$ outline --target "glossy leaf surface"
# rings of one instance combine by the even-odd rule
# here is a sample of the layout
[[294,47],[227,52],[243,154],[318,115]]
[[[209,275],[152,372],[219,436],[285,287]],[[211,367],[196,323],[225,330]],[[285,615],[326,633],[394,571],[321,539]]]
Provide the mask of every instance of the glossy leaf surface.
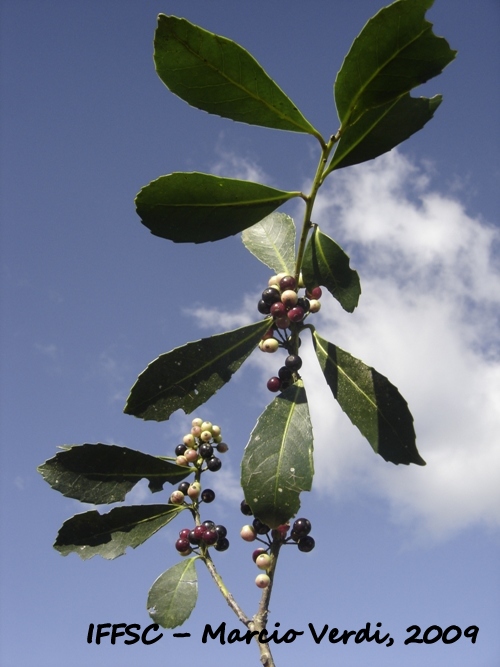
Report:
[[257,222],[299,193],[282,191],[257,183],[195,172],[176,172],[158,178],[143,188],[136,197],[136,210],[142,222],[154,235],[177,242],[201,243],[218,240],[238,233]]
[[285,213],[275,212],[242,232],[242,240],[246,248],[258,259],[277,273],[283,272],[292,275],[294,274],[296,228],[293,219]]
[[127,547],[136,548],[178,515],[184,509],[177,505],[162,504],[160,505],[145,505],[116,507],[106,514],[101,514],[94,510],[75,515],[64,523],[59,532],[54,547],[64,556],[76,552],[84,561],[98,555],[110,560],[124,554]]
[[425,19],[425,12],[433,5],[433,0],[399,0],[382,9],[367,23],[352,45],[337,76],[334,89],[337,111],[343,128],[355,122],[368,110],[395,100],[415,87],[438,75],[454,59],[456,52],[451,50],[447,41],[433,33],[431,23]]
[[316,226],[308,241],[304,254],[302,269],[303,279],[307,288],[312,288],[320,285],[326,287],[331,294],[335,297],[347,312],[353,312],[358,303],[361,292],[359,276],[356,271],[350,268],[350,259],[343,249],[332,239],[325,234]]
[[183,624],[189,617],[197,602],[198,588],[197,575],[195,565],[196,557],[192,557],[183,560],[166,571],[156,579],[149,592],[147,604],[149,614],[154,621],[165,628],[174,628]]
[[314,332],[313,339],[315,350],[326,380],[340,406],[352,422],[368,440],[375,452],[381,455],[384,460],[397,464],[409,464],[426,465],[417,450],[413,419],[406,402],[397,389],[387,378],[337,346],[330,343]]
[[124,447],[99,443],[67,447],[37,469],[50,486],[64,495],[87,503],[106,504],[123,501],[127,493],[143,478],[148,479],[150,492],[160,492],[166,482],[176,484],[183,480],[192,470],[157,457]]
[[158,75],[170,90],[192,106],[217,115],[250,124],[291,131],[319,135],[294,104],[268,75],[257,61],[241,46],[229,39],[210,32],[182,18],[160,14],[154,44],[154,59]]
[[437,108],[441,104],[442,96],[437,95],[432,98],[413,98],[408,93],[401,97],[386,104],[367,111],[355,124],[347,126],[342,135],[330,164],[328,171],[342,168],[373,159],[397,146],[422,128],[433,116]]
[[127,413],[143,419],[160,421],[168,419],[172,413],[179,409],[188,414],[204,403],[226,383],[227,383],[256,346],[273,321],[267,317],[265,320],[230,331],[186,344],[160,356],[143,371],[132,388],[124,410]]
[[301,380],[284,391],[269,404],[259,418],[244,452],[241,468],[241,482],[245,497],[255,516],[271,527],[275,527],[286,522],[297,513],[300,506],[299,493],[311,490],[314,471],[313,460],[313,436],[306,393]]

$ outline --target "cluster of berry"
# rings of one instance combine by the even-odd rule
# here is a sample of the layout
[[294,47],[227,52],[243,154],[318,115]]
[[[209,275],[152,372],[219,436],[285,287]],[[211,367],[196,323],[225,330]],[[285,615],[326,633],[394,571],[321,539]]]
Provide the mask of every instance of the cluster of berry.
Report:
[[270,391],[276,392],[284,389],[293,382],[294,374],[301,368],[302,360],[298,355],[292,353],[292,336],[288,334],[286,330],[298,324],[302,323],[309,314],[318,312],[321,306],[320,299],[323,293],[319,286],[305,292],[304,296],[298,296],[298,289],[303,287],[300,278],[298,285],[295,277],[282,273],[271,277],[268,282],[268,287],[263,291],[257,307],[261,314],[273,316],[273,324],[263,337],[259,344],[261,351],[269,353],[274,353],[281,347],[286,349],[289,353],[284,365],[279,370],[277,375],[269,379],[267,386]]
[[215,472],[221,468],[222,463],[220,459],[214,455],[214,449],[219,453],[224,453],[228,451],[228,445],[222,441],[221,431],[220,427],[202,419],[197,418],[192,420],[192,428],[190,433],[185,435],[183,439],[183,443],[178,445],[175,450],[176,457],[176,464],[184,466],[188,466],[192,463],[199,469],[203,469],[202,466],[204,462],[208,470]]
[[[309,552],[315,547],[315,541],[309,534],[311,530],[311,522],[305,518],[299,518],[293,522],[289,536],[290,524],[285,524],[272,529],[255,517],[252,523],[242,527],[240,535],[245,541],[250,542],[257,540],[267,544],[267,548],[257,548],[251,556],[259,569],[268,571],[271,567],[273,562],[273,556],[268,553],[273,540],[286,544],[296,544],[300,552]],[[267,588],[271,582],[268,573],[261,573],[256,578],[255,583],[260,588]],[[241,502],[241,512],[248,517],[253,515],[251,508],[246,501]],[[266,536],[265,541],[259,536]]]
[[179,537],[175,543],[175,547],[181,556],[186,556],[192,553],[193,549],[200,545],[213,546],[218,551],[223,551],[227,550],[229,546],[229,542],[226,536],[227,532],[226,528],[222,525],[216,525],[213,521],[207,520],[191,529],[189,528],[183,528],[179,533]]
[[[209,503],[215,501],[215,492],[208,488],[203,489],[198,479],[205,470],[215,472],[221,469],[222,462],[214,453],[224,453],[228,451],[228,445],[222,441],[221,427],[196,417],[192,422],[191,432],[183,436],[183,443],[175,447],[176,461],[177,465],[186,466],[191,466],[196,473],[197,479],[192,482],[182,481],[170,496],[170,503],[177,505],[185,505],[196,511],[200,502]],[[185,528],[180,531],[175,547],[181,555],[186,556],[190,554],[194,548],[201,546],[207,547],[212,546],[218,551],[225,551],[229,546],[229,542],[226,537],[227,531],[223,525],[217,525],[212,521],[206,521],[191,528]],[[191,502],[187,503],[188,498]]]

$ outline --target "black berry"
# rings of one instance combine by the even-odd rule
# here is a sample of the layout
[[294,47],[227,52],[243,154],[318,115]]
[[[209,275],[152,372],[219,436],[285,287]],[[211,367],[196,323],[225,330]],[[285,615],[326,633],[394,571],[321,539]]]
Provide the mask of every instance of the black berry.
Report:
[[281,297],[280,291],[274,288],[270,287],[265,289],[262,293],[261,300],[265,302],[266,304],[270,306],[274,303],[280,301]]
[[278,372],[278,376],[283,382],[287,382],[291,380],[293,375],[293,371],[287,367],[285,366],[284,366],[280,368]]
[[309,520],[305,518],[299,518],[293,523],[292,528],[292,532],[300,536],[305,536],[309,534],[311,530],[311,524]]
[[252,516],[253,514],[252,510],[248,504],[245,500],[243,500],[240,505],[240,509],[242,513],[246,516]]
[[216,550],[221,552],[227,550],[229,547],[229,541],[224,537],[218,539],[214,547]]
[[187,446],[184,444],[180,444],[175,448],[175,452],[176,456],[183,456],[187,449]]
[[203,526],[205,530],[211,530],[215,529],[215,524],[213,521],[207,520],[202,523],[202,527]]
[[220,539],[221,538],[226,537],[227,533],[227,530],[225,526],[221,525],[217,525],[216,524],[215,529]]
[[178,487],[178,490],[182,492],[185,496],[190,486],[190,483],[188,482],[181,482]]
[[257,534],[262,535],[268,533],[270,529],[270,527],[262,522],[257,518],[255,518],[253,522],[253,527],[254,527]]
[[299,297],[298,301],[297,302],[297,306],[302,308],[303,309],[305,313],[309,312],[310,306],[310,300],[304,297]]
[[207,467],[210,471],[214,472],[219,470],[221,468],[222,464],[221,460],[217,457],[213,456],[207,462]]
[[268,304],[262,299],[258,301],[257,307],[258,311],[262,314],[269,314],[270,312],[270,304]]
[[300,369],[302,365],[302,359],[297,355],[290,355],[286,358],[285,362],[285,366],[291,370],[296,371]]
[[201,500],[206,503],[210,503],[214,501],[215,497],[215,492],[211,489],[205,489],[201,494]]
[[208,459],[212,457],[213,453],[213,446],[207,443],[203,443],[203,444],[199,446],[198,451],[199,455],[204,459]]
[[300,538],[298,542],[298,547],[299,551],[304,552],[310,552],[315,546],[315,540],[309,535],[306,536],[301,538]]

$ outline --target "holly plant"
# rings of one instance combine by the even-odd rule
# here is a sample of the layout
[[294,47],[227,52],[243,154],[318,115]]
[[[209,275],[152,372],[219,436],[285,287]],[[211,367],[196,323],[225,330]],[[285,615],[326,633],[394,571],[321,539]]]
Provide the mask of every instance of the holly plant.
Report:
[[[192,414],[229,381],[256,347],[268,355],[284,349],[286,356],[266,385],[276,395],[262,413],[250,435],[241,463],[242,512],[247,518],[240,537],[262,545],[252,553],[259,572],[254,582],[263,590],[258,610],[252,618],[244,613],[226,587],[215,565],[216,554],[229,548],[226,528],[201,516],[216,494],[209,488],[211,474],[220,470],[227,447],[220,427],[197,416],[170,456],[155,456],[121,446],[101,444],[68,445],[38,468],[45,480],[63,495],[96,505],[120,502],[141,479],[147,479],[152,494],[167,490],[168,502],[133,506],[119,505],[104,515],[93,509],[76,515],[63,523],[54,545],[61,554],[77,553],[83,560],[98,555],[111,560],[136,547],[175,519],[180,529],[174,549],[182,559],[155,579],[146,602],[153,621],[166,628],[178,627],[190,616],[197,599],[197,563],[206,566],[223,596],[259,646],[263,665],[275,665],[268,644],[264,642],[273,578],[282,546],[292,544],[305,553],[315,548],[309,520],[298,516],[301,492],[311,490],[313,479],[313,435],[306,390],[301,375],[300,345],[304,336],[311,336],[317,359],[333,397],[378,455],[390,463],[426,465],[416,447],[413,419],[405,400],[387,377],[322,336],[313,324],[326,289],[342,309],[352,314],[361,295],[360,280],[344,250],[313,221],[316,197],[325,180],[339,170],[378,157],[417,132],[432,118],[443,97],[412,97],[409,91],[439,74],[456,57],[445,39],[436,36],[424,15],[434,0],[396,0],[369,20],[351,46],[336,77],[333,91],[340,127],[324,138],[243,46],[181,18],[160,14],[154,40],[154,61],[159,77],[171,92],[198,109],[243,123],[313,136],[318,141],[318,163],[309,192],[276,189],[260,183],[195,172],[176,172],[159,177],[140,190],[135,203],[141,221],[154,235],[177,243],[207,243],[240,233],[244,246],[272,272],[256,306],[255,323],[179,346],[153,360],[134,383],[123,412],[145,420],[166,421],[177,409]],[[304,213],[298,232],[293,218],[277,209],[294,198],[303,199]]]

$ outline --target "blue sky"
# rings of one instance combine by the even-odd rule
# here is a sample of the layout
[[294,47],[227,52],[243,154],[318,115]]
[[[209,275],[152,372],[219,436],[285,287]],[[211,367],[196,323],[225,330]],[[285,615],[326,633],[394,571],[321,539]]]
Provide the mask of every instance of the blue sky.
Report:
[[[51,546],[63,520],[88,508],[51,490],[35,470],[63,444],[116,443],[156,454],[170,454],[194,417],[177,413],[166,423],[143,422],[121,413],[129,388],[150,360],[182,343],[256,319],[256,301],[269,276],[266,268],[247,253],[238,237],[200,246],[175,245],[150,235],[134,213],[133,198],[140,188],[163,173],[196,170],[258,180],[282,189],[305,189],[318,161],[314,139],[238,124],[192,109],[167,91],[152,68],[152,40],[158,12],[179,15],[245,45],[324,136],[337,131],[331,86],[346,52],[367,19],[386,3],[375,0],[288,2],[115,1],[75,3],[4,0],[1,7],[1,281],[2,297],[1,464],[2,516],[0,661],[3,667],[124,666],[201,657],[207,667],[235,660],[243,667],[259,664],[256,646],[201,644],[204,623],[237,625],[237,621],[201,567],[199,604],[184,627],[192,639],[173,639],[169,630],[154,646],[86,645],[88,623],[148,623],[146,593],[156,577],[178,560],[172,545],[179,526],[169,527],[118,560],[63,558]],[[395,467],[376,456],[335,405],[304,343],[304,371],[315,435],[315,490],[303,496],[300,514],[311,519],[317,546],[309,555],[288,550],[281,559],[272,604],[271,625],[306,630],[308,624],[354,630],[380,621],[395,640],[394,646],[315,644],[308,635],[274,649],[277,664],[295,667],[311,659],[345,665],[493,667],[499,663],[500,579],[498,566],[500,511],[500,353],[498,343],[500,297],[498,196],[500,175],[498,130],[500,6],[496,0],[438,0],[427,16],[460,54],[441,76],[427,83],[417,94],[445,96],[432,122],[397,150],[367,165],[341,171],[322,190],[314,218],[345,247],[361,277],[363,292],[356,314],[345,314],[326,298],[316,326],[322,334],[389,377],[408,401],[415,418],[418,447],[428,466]],[[254,614],[258,599],[250,547],[237,537],[244,520],[239,511],[238,464],[252,426],[271,397],[264,384],[275,371],[275,357],[256,352],[233,381],[196,413],[221,425],[230,450],[212,481],[218,497],[207,515],[228,526],[231,548],[218,558],[219,569],[247,614]],[[405,646],[406,628],[414,624],[481,628],[476,642]],[[126,501],[163,502],[167,494],[151,496],[141,484]],[[299,220],[300,206],[285,209]]]

